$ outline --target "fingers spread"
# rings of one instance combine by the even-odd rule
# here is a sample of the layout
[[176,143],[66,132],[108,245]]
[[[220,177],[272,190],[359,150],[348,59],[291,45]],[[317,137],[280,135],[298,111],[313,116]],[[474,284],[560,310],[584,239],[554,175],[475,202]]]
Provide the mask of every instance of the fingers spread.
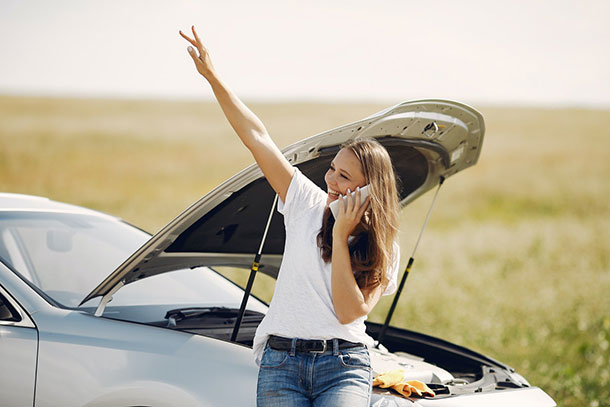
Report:
[[193,24],[192,29],[192,30],[195,40],[200,43],[200,40]]
[[181,31],[179,31],[180,35],[189,42],[193,45],[196,46],[196,45],[195,41],[186,35]]
[[194,25],[192,26],[192,30],[195,40],[195,44],[201,55],[202,53],[202,56],[204,52],[204,48],[202,43],[195,29]]

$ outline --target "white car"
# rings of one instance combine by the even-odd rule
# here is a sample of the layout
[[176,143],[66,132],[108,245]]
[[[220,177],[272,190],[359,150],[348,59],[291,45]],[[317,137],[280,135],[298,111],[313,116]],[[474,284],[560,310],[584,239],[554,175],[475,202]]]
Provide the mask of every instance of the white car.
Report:
[[[273,209],[274,193],[256,165],[242,171],[192,205],[153,237],[111,216],[83,208],[25,195],[0,194],[0,397],[0,406],[239,406],[255,405],[257,371],[251,349],[255,330],[268,306],[245,291],[216,272],[214,266],[231,266],[250,270],[254,261],[260,262],[259,271],[276,278],[284,245],[283,216]],[[345,141],[356,136],[374,137],[387,147],[399,178],[403,206],[451,176],[477,162],[484,135],[483,118],[476,110],[459,103],[441,100],[423,100],[400,104],[360,121],[320,134],[288,147],[284,152],[289,161],[320,186],[331,159]],[[392,326],[367,323],[368,333],[380,342],[371,352],[372,367],[377,373],[402,367],[407,378],[421,380],[437,393],[435,397],[405,398],[390,390],[374,388],[371,406],[556,406],[551,398],[503,363],[443,340]],[[257,272],[250,271],[250,284]]]

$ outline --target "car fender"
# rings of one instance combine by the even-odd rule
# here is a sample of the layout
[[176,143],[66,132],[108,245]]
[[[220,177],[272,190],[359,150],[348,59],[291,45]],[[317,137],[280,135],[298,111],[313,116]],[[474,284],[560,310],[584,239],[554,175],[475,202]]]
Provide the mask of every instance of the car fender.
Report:
[[55,309],[54,312],[40,313],[34,315],[40,331],[40,337],[36,402],[37,407],[99,405],[127,406],[202,405],[255,405],[257,370],[251,350],[244,346],[194,334],[164,328],[94,316],[80,311]]

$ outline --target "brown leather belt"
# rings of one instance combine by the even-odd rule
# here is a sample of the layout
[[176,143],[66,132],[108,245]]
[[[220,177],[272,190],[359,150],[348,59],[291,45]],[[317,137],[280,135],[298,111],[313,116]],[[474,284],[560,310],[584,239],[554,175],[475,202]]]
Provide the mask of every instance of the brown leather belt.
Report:
[[[328,350],[333,350],[333,339],[321,340],[313,340],[297,339],[295,349],[296,352],[307,353],[323,353]],[[273,335],[271,335],[268,340],[269,347],[276,350],[285,351],[290,351],[292,347],[292,339]],[[337,339],[339,349],[344,349],[356,347],[362,347],[366,345],[352,342],[341,339]]]

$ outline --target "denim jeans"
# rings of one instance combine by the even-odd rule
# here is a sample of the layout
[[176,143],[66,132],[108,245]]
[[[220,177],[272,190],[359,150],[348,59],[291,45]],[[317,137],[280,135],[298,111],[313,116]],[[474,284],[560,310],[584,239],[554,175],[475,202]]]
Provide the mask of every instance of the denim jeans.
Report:
[[370,402],[372,383],[372,372],[368,350],[365,346],[361,346],[344,349],[339,349],[335,340],[333,346],[323,353],[302,353],[294,351],[294,346],[292,351],[280,351],[271,349],[267,343],[264,351],[259,372],[257,390],[257,407],[302,406],[331,406],[368,407]]

